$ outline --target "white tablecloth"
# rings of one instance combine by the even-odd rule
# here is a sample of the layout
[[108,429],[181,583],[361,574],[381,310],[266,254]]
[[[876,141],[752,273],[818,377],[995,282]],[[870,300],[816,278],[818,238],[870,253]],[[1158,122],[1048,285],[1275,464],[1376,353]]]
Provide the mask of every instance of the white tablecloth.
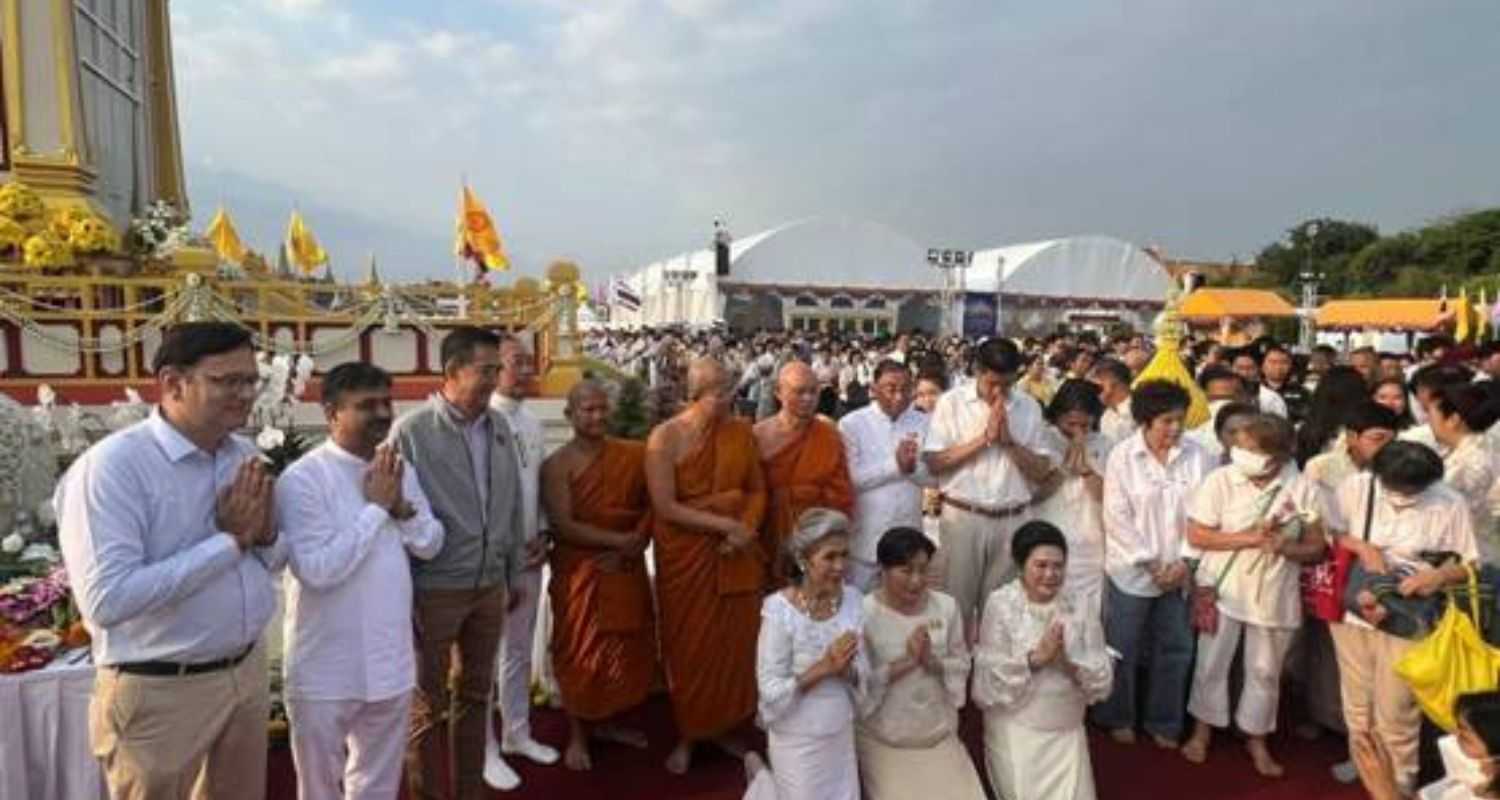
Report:
[[13,675],[0,675],[0,800],[94,800],[108,797],[102,769],[93,756],[88,737],[88,709],[95,669],[87,664],[64,666],[56,662],[46,669]]

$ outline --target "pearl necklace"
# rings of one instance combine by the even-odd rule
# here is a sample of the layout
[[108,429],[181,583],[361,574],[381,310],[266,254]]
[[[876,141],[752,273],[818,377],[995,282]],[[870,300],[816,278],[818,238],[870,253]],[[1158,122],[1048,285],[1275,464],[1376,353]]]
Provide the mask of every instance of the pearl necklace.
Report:
[[820,604],[826,608],[814,607],[802,588],[798,587],[793,591],[793,605],[800,611],[812,619],[820,621],[829,619],[837,615],[841,609],[842,599],[842,591],[836,593],[831,599]]

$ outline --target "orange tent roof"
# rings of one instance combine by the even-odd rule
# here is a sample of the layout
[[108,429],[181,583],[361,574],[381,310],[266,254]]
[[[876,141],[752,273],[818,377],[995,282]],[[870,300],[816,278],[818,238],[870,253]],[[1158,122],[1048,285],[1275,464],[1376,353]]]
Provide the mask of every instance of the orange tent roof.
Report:
[[1225,318],[1268,317],[1296,317],[1297,310],[1278,294],[1268,290],[1221,288],[1200,288],[1188,295],[1179,309],[1179,316],[1189,321],[1202,322],[1217,322]]
[[1450,302],[1445,310],[1443,300],[1437,299],[1406,299],[1332,300],[1321,306],[1316,313],[1316,325],[1323,328],[1368,328],[1428,331],[1446,327],[1455,321],[1454,303]]

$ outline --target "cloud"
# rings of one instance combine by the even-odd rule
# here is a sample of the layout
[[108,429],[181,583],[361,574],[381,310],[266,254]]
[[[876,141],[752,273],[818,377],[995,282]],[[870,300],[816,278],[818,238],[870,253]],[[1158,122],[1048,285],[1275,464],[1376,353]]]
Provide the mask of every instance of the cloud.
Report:
[[976,247],[1076,233],[1110,233],[1204,258],[1246,257],[1304,215],[1331,214],[1404,227],[1456,207],[1500,203],[1500,164],[1488,150],[1500,128],[1500,110],[1478,102],[1500,78],[1482,33],[1500,24],[1500,7],[1477,6],[1443,15],[1343,0],[1296,8],[1154,0],[1125,11],[1115,3],[1013,4],[965,0],[590,0],[499,0],[445,4],[318,0],[177,0],[172,4],[181,118],[193,190],[239,185],[225,174],[251,176],[296,200],[379,222],[349,246],[404,254],[381,270],[414,275],[444,263],[458,177],[466,176],[490,205],[523,273],[565,254],[597,273],[628,268],[705,242],[712,219],[725,216],[740,235],[813,214],[845,215],[883,221],[925,243]]

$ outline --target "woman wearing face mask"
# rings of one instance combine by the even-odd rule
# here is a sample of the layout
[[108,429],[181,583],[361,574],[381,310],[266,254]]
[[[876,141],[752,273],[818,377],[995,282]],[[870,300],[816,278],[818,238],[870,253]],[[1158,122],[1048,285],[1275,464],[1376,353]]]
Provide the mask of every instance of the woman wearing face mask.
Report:
[[1067,585],[1096,616],[1102,608],[1104,569],[1104,539],[1102,514],[1103,470],[1111,444],[1097,430],[1103,407],[1094,384],[1079,380],[1069,380],[1062,385],[1045,413],[1050,425],[1044,430],[1042,448],[1054,465],[1053,471],[1033,495],[1037,517],[1058,526],[1068,540]]
[[900,527],[885,532],[878,545],[877,558],[881,567],[881,585],[864,599],[864,632],[873,676],[864,718],[857,724],[856,743],[865,800],[905,800],[919,796],[928,800],[966,800],[984,796],[978,773],[957,735],[958,711],[964,704],[970,664],[961,615],[952,597],[928,589],[927,571],[936,546],[916,529]]
[[849,520],[841,512],[818,508],[803,512],[786,546],[792,585],[765,598],[757,647],[758,721],[767,731],[770,770],[753,753],[745,758],[751,783],[745,800],[858,800],[860,791],[853,739],[853,724],[868,687],[869,665],[860,641],[864,612],[859,592],[843,583],[849,544]]
[[1494,563],[1500,556],[1500,549],[1494,541],[1494,521],[1489,498],[1491,489],[1500,475],[1500,464],[1485,434],[1500,415],[1500,410],[1491,400],[1486,388],[1473,383],[1444,386],[1436,395],[1431,406],[1430,427],[1443,455],[1445,482],[1464,496],[1471,513],[1481,559],[1487,563]]
[[[1330,511],[1329,528],[1337,532],[1337,543],[1356,554],[1367,572],[1402,576],[1398,589],[1404,596],[1428,596],[1468,579],[1463,565],[1449,561],[1436,568],[1423,559],[1423,554],[1453,554],[1459,561],[1473,563],[1478,557],[1471,515],[1463,496],[1442,482],[1443,462],[1430,448],[1413,442],[1392,441],[1375,454],[1371,472],[1356,474],[1340,486]],[[1421,713],[1408,687],[1395,672],[1395,664],[1414,642],[1378,630],[1359,615],[1349,611],[1341,622],[1330,625],[1338,660],[1344,718],[1352,740],[1363,734],[1372,734],[1390,756],[1397,785],[1408,795],[1414,787],[1417,769],[1417,744]],[[1372,791],[1372,778],[1360,771],[1367,790]]]
[[[1446,772],[1444,778],[1421,789],[1417,794],[1418,800],[1471,800],[1500,798],[1500,770],[1496,767],[1500,758],[1500,692],[1492,691],[1460,695],[1454,703],[1454,714],[1458,723],[1456,733],[1438,739],[1438,747]],[[1403,797],[1397,785],[1391,759],[1379,739],[1368,733],[1353,738],[1352,746],[1361,770],[1371,778],[1370,796],[1375,800],[1399,800]]]
[[1193,732],[1181,753],[1192,763],[1205,762],[1214,727],[1227,727],[1230,721],[1229,673],[1236,652],[1243,639],[1244,683],[1234,720],[1248,738],[1248,749],[1258,772],[1267,777],[1280,777],[1284,772],[1267,749],[1266,736],[1275,730],[1282,666],[1302,616],[1299,585],[1300,563],[1320,559],[1325,547],[1321,524],[1323,502],[1315,486],[1301,477],[1292,461],[1293,431],[1287,419],[1261,413],[1250,419],[1230,450],[1231,463],[1212,472],[1194,494],[1189,505],[1188,541],[1203,553],[1196,576],[1197,585],[1216,589],[1217,628],[1199,633],[1196,665],[1187,711],[1195,720]]
[[985,604],[980,638],[975,660],[974,701],[984,712],[986,765],[991,784],[1007,800],[1092,800],[1096,797],[1084,721],[1085,707],[1108,696],[1114,676],[1098,618],[1066,586],[1067,541],[1053,524],[1037,520],[1023,525],[1013,537],[1011,549],[1021,577],[992,592]]

